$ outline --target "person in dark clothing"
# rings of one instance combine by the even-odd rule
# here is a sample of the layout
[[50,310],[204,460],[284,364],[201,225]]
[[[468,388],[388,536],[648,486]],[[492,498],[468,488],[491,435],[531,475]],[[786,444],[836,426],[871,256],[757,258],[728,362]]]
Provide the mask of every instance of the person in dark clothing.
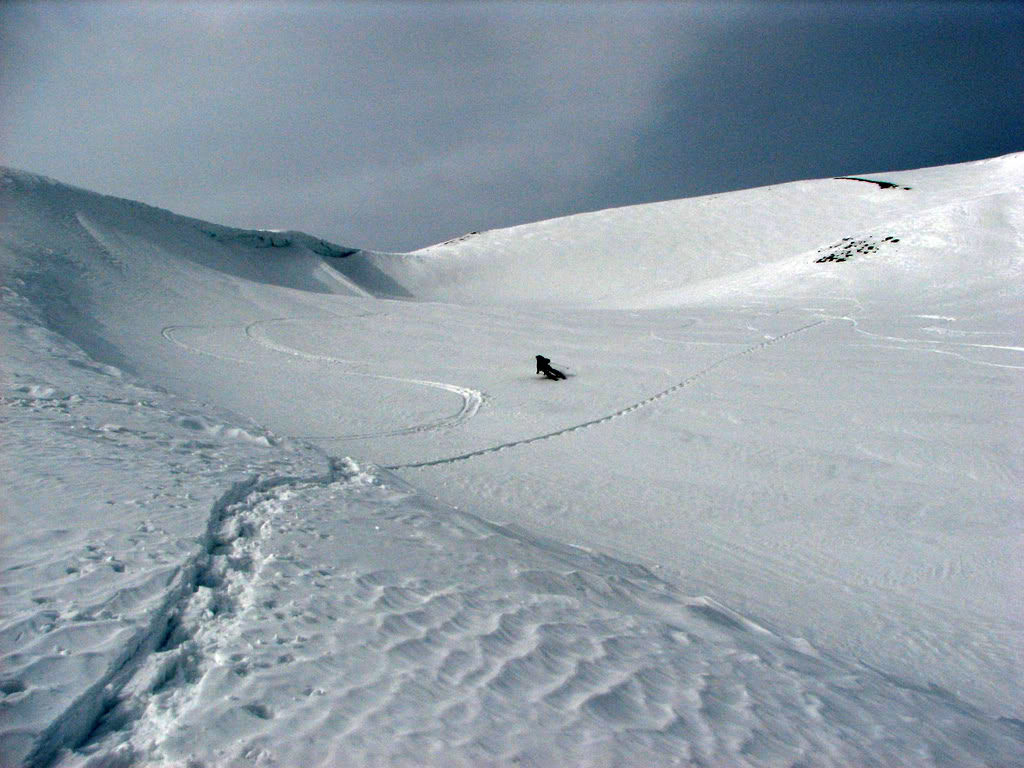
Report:
[[547,378],[554,380],[565,379],[566,377],[564,373],[550,366],[551,360],[541,355],[536,355],[537,370],[537,374],[542,374]]

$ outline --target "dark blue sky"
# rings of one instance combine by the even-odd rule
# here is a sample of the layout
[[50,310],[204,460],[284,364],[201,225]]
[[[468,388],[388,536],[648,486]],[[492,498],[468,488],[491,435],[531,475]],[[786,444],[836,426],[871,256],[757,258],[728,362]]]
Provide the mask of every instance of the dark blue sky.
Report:
[[699,4],[415,3],[139,4],[7,2],[0,6],[0,162],[229,225],[301,229],[344,244],[396,250],[420,247],[471,230],[498,227],[603,207],[710,193],[803,178],[874,172],[965,161],[1024,149],[1024,3],[717,3]]

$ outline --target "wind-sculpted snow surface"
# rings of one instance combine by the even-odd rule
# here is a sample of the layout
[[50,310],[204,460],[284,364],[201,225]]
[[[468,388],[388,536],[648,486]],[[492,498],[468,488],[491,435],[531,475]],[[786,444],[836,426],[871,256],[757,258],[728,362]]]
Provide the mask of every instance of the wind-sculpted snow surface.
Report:
[[885,765],[931,760],[978,766],[1010,759],[1020,747],[1020,725],[991,720],[942,689],[929,690],[822,654],[804,641],[784,638],[706,597],[685,598],[644,568],[572,548],[425,503],[393,478],[346,463],[334,481],[295,481],[268,487],[247,486],[235,493],[211,533],[214,571],[181,607],[167,641],[152,655],[82,751],[163,764],[371,765]]
[[[57,461],[70,461],[62,441],[78,440],[73,464],[56,471],[75,487],[42,491],[36,519],[19,519],[4,549],[2,746],[5,765],[467,765],[873,765],[947,763],[968,766],[1008,764],[1021,746],[1021,725],[990,717],[939,688],[930,689],[824,653],[804,640],[783,635],[706,597],[687,597],[648,569],[427,502],[397,478],[349,460],[331,462],[244,427],[217,424],[222,415],[145,387],[91,363],[76,350],[41,329],[7,318],[4,338],[15,343],[16,374],[4,385],[4,418],[18,440],[11,463],[14,501],[37,490]],[[104,465],[129,467],[125,473],[104,472]]]
[[[1024,154],[960,166],[822,180],[583,215],[464,237],[405,256],[343,248],[304,234],[217,226],[11,170],[0,173],[3,533],[0,561],[0,765],[23,766],[422,765],[1009,766],[1024,762],[1020,536],[1024,490],[1021,385],[1024,357]],[[534,355],[548,355],[569,379],[552,383],[534,375]]]

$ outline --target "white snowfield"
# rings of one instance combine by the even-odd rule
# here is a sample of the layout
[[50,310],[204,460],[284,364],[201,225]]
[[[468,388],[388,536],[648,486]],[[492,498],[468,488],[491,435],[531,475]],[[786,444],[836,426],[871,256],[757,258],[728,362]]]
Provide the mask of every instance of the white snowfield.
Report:
[[[963,165],[814,181],[592,213],[459,238],[409,255],[345,249],[300,233],[236,230],[78,189],[20,171],[0,170],[2,553],[0,557],[0,764],[7,766],[1017,766],[1024,764],[1024,408],[1024,153]],[[537,353],[570,375],[559,383],[534,375]]]

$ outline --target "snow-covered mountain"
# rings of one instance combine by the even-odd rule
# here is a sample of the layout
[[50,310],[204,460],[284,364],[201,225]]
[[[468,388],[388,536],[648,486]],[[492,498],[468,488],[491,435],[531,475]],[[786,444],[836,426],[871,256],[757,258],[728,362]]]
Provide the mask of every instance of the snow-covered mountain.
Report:
[[[3,376],[3,510],[0,747],[2,765],[1015,765],[1023,761],[1021,560],[1024,459],[1024,153],[963,165],[813,181],[592,213],[470,235],[407,255],[336,246],[303,233],[236,230],[7,169],[0,173]],[[534,375],[533,355],[547,354],[570,378],[554,383]]]

